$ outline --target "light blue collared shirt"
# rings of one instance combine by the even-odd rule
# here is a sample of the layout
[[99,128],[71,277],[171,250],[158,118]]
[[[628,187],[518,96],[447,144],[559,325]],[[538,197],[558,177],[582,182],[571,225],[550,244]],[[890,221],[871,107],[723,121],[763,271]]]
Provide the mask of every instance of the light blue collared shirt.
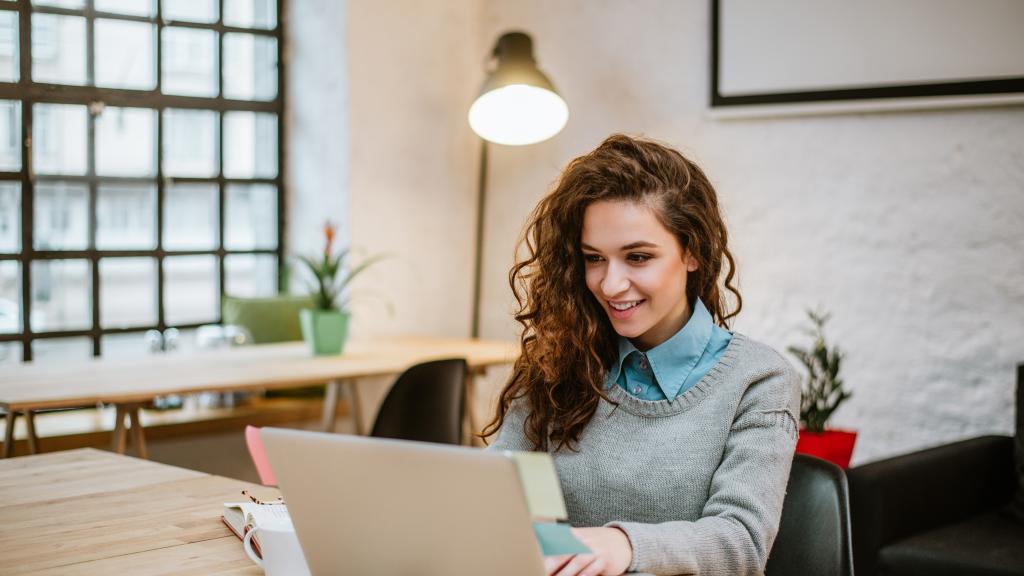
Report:
[[720,359],[732,337],[731,333],[715,324],[705,305],[698,297],[695,303],[693,313],[683,328],[664,342],[645,352],[641,352],[626,337],[619,337],[619,357],[607,375],[608,386],[617,384],[633,396],[643,400],[655,401],[673,399],[695,385]]

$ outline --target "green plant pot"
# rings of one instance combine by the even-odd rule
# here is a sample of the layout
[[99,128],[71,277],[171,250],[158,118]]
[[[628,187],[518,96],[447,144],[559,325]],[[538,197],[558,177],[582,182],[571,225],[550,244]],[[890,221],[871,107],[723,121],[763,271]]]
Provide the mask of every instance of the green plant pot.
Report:
[[335,310],[326,310],[304,309],[300,311],[300,323],[303,337],[313,356],[336,355],[341,354],[348,335],[349,313]]

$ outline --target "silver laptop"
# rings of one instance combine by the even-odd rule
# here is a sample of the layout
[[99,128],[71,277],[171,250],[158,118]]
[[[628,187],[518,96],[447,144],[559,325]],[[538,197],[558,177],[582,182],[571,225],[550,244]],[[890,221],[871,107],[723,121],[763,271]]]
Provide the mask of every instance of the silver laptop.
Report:
[[343,574],[405,576],[478,576],[482,574],[517,576],[544,575],[542,557],[513,461],[501,454],[470,448],[263,427],[261,435],[270,464],[282,490],[309,567],[313,576]]

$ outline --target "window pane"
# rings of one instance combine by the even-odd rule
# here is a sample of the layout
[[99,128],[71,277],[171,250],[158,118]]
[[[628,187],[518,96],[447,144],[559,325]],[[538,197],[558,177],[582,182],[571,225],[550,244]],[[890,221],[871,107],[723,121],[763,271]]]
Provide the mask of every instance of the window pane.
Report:
[[0,333],[18,333],[22,331],[21,297],[21,290],[20,263],[15,261],[0,261]]
[[76,9],[84,7],[85,0],[32,0],[32,4],[38,6],[50,6],[68,8]]
[[156,111],[152,109],[107,107],[96,119],[96,167],[98,175],[127,176],[156,176],[156,148],[155,143],[156,121]]
[[277,159],[278,151],[277,116],[271,113],[237,112],[226,112],[224,118],[224,175],[230,178],[271,178],[276,176],[278,171]]
[[32,14],[31,56],[32,60],[32,78],[34,82],[83,85],[86,81],[85,19],[81,17],[44,14]]
[[21,221],[20,182],[0,181],[0,253],[16,253],[20,251]]
[[87,184],[56,182],[39,182],[35,187],[34,194],[35,200],[33,208],[33,242],[35,250],[83,250],[88,248],[89,236],[89,194]]
[[164,259],[164,301],[165,319],[168,325],[215,322],[219,316],[219,304],[218,265],[216,256],[170,256]]
[[229,26],[267,29],[271,29],[277,26],[277,8],[275,0],[224,0],[224,23]]
[[153,353],[150,347],[150,342],[147,338],[146,332],[139,332],[116,334],[109,334],[101,336],[101,351],[103,357],[127,358],[136,357],[143,357]]
[[7,82],[17,82],[19,78],[19,42],[18,11],[2,11],[0,15],[0,81]]
[[21,167],[21,101],[0,100],[0,171],[18,171]]
[[156,0],[95,0],[95,8],[97,11],[142,16],[154,16],[156,12]]
[[233,250],[272,249],[277,247],[277,190],[275,186],[263,184],[230,185],[226,188],[225,209],[225,248]]
[[60,362],[68,360],[77,361],[92,358],[92,340],[87,337],[72,337],[68,338],[51,338],[37,339],[32,342],[33,361],[40,364]]
[[163,8],[162,15],[165,21],[186,21],[208,23],[213,23],[217,21],[218,17],[218,0],[163,0]]
[[218,92],[218,47],[216,31],[171,27],[165,27],[162,33],[162,56],[163,60],[161,89],[163,93],[200,96],[216,96]]
[[9,364],[7,365],[20,363],[22,360],[23,345],[19,342],[0,342],[0,365]]
[[224,57],[226,66],[224,72],[224,96],[228,98],[248,100],[273,100],[277,93],[277,40],[271,37],[237,33],[225,33],[224,38]]
[[41,174],[71,174],[80,175],[86,173],[87,111],[86,106],[55,104],[34,104],[33,109],[33,143],[32,150],[34,171]]
[[95,24],[95,72],[96,86],[148,90],[155,88],[156,82],[155,69],[155,26],[147,23],[105,19],[96,19]]
[[104,258],[99,261],[100,287],[100,323],[102,328],[117,328],[153,325],[157,324],[157,261],[153,258]]
[[90,265],[87,260],[36,260],[31,263],[32,309],[31,324],[32,330],[37,332],[62,330],[87,329],[91,327],[91,276]]
[[120,249],[155,249],[156,245],[156,193],[155,186],[142,184],[111,184],[101,184],[98,190],[96,219],[97,223],[96,246],[99,250]]
[[218,243],[218,186],[214,184],[176,184],[165,188],[164,207],[163,247],[167,250],[211,250],[216,248]]
[[257,297],[274,296],[278,293],[277,257],[273,255],[236,254],[225,256],[225,280],[226,294],[238,297]]
[[198,110],[168,109],[164,112],[163,137],[163,147],[164,160],[163,171],[166,176],[210,177],[218,175],[218,135],[219,127],[218,116],[215,111]]

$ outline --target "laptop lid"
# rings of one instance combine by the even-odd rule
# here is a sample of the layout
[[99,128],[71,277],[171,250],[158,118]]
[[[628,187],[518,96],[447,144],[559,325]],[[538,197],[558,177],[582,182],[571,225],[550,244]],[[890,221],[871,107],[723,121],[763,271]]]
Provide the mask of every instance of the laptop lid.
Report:
[[501,454],[463,447],[263,427],[260,433],[271,465],[277,477],[312,574],[451,576],[490,574],[497,576],[544,575],[542,559],[513,460]]

